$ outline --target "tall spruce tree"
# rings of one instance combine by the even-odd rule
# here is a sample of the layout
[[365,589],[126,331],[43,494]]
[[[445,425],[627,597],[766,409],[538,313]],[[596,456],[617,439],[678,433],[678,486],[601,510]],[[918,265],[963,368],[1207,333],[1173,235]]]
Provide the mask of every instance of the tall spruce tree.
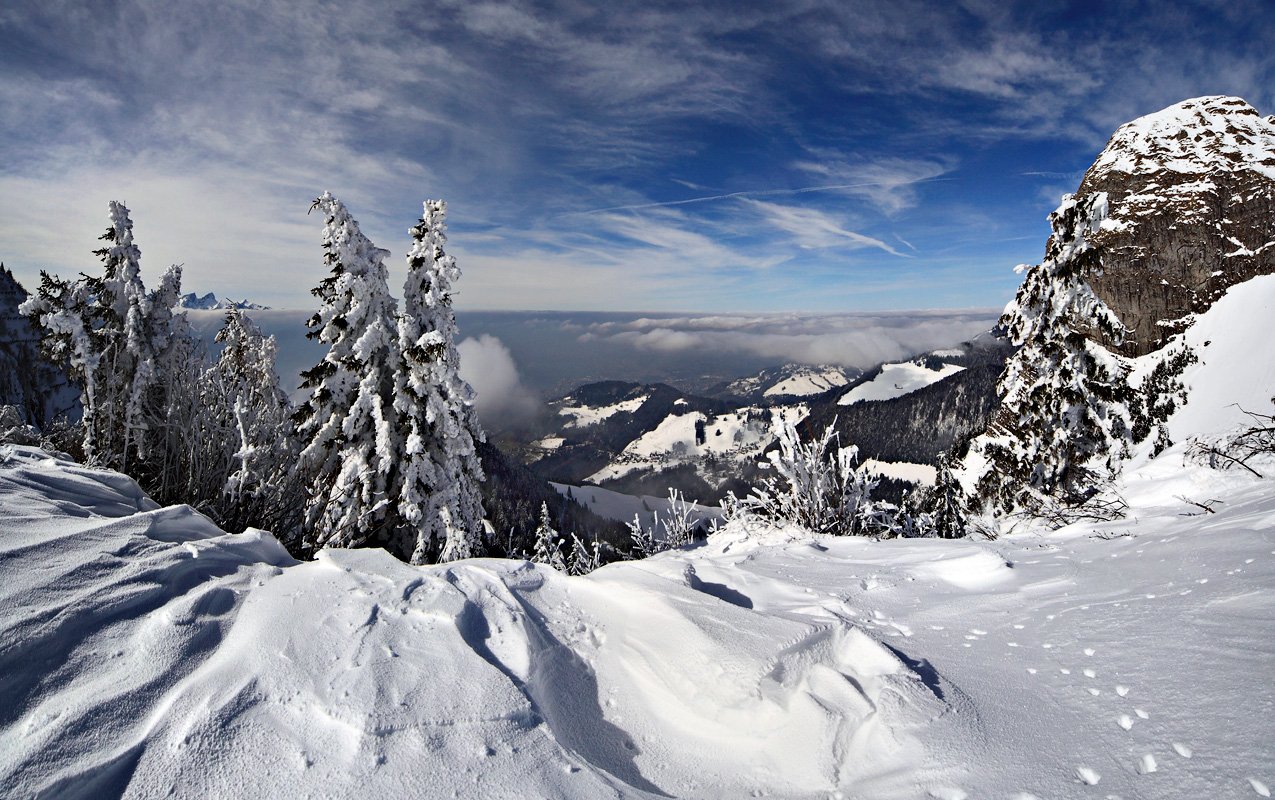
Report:
[[425,200],[422,219],[410,230],[414,242],[407,256],[408,274],[404,288],[404,309],[398,323],[398,347],[402,355],[395,385],[394,409],[399,414],[404,446],[396,496],[401,525],[392,550],[415,564],[459,559],[478,554],[483,547],[484,525],[479,483],[485,479],[474,444],[484,439],[473,409],[473,390],[459,377],[459,357],[455,344],[457,330],[452,305],[453,286],[461,275],[454,258],[446,253],[445,202]]
[[384,258],[388,253],[369,242],[343,204],[326,192],[312,205],[326,215],[323,236],[324,259],[332,272],[312,292],[320,301],[319,311],[307,322],[308,336],[330,346],[322,361],[304,373],[302,386],[311,394],[295,415],[301,440],[300,467],[309,484],[302,545],[311,552],[328,546],[345,547],[385,544],[397,526],[393,490],[399,447],[394,439],[399,434],[393,413],[394,385],[400,357],[395,335],[395,302],[389,293]]
[[1000,320],[1019,349],[1010,359],[997,387],[1003,406],[986,433],[974,440],[966,465],[976,464],[978,502],[991,509],[1053,514],[1082,506],[1100,494],[1132,440],[1126,362],[1098,342],[1121,343],[1126,330],[1111,309],[1097,297],[1083,276],[1101,266],[1088,238],[1106,216],[1107,201],[1104,192],[1078,198],[1068,195],[1050,218],[1053,231],[1044,261],[1030,269],[1016,296]]

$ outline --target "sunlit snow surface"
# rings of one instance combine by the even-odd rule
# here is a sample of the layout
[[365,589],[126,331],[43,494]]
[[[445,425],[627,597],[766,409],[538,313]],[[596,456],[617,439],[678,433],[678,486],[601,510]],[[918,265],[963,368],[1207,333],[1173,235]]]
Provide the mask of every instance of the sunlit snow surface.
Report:
[[839,398],[838,405],[851,405],[858,402],[887,400],[906,395],[944,379],[963,370],[962,366],[951,364],[942,364],[938,371],[914,362],[883,364],[880,373],[872,379],[856,386]]
[[[814,538],[798,530],[727,529],[702,546],[571,578],[521,562],[484,560],[416,569],[377,551],[333,551],[298,565],[266,534],[226,535],[186,507],[158,509],[120,475],[85,469],[28,448],[0,447],[0,797],[533,797],[1158,798],[1259,797],[1275,783],[1275,483],[1240,471],[1223,473],[1183,461],[1185,436],[1228,428],[1238,420],[1232,401],[1251,405],[1274,385],[1269,342],[1244,333],[1271,315],[1275,278],[1262,278],[1220,302],[1186,334],[1211,342],[1184,376],[1194,396],[1168,427],[1179,444],[1152,461],[1137,453],[1120,489],[1131,506],[1127,520],[1048,531],[1025,526],[993,542]],[[1254,466],[1275,476],[1275,459]]]
[[[179,796],[742,797],[756,793],[793,797],[1089,797],[1084,781],[1096,777],[1105,797],[1253,797],[1250,781],[1275,782],[1272,661],[1275,652],[1275,503],[1269,481],[1181,467],[1175,455],[1137,474],[1129,487],[1135,521],[1014,535],[995,542],[810,538],[798,531],[727,530],[702,547],[570,578],[520,562],[477,560],[446,567],[413,568],[377,551],[338,551],[295,565],[266,534],[224,535],[185,508],[153,509],[125,479],[8,447],[0,467],[0,625],[0,795]],[[1216,514],[1195,517],[1178,496],[1224,500]]]

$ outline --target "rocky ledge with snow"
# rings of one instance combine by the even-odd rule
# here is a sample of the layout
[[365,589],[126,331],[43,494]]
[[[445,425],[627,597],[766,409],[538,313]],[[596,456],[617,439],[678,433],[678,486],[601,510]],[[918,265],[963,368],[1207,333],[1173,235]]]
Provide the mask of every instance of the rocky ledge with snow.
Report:
[[1120,350],[1128,355],[1141,355],[1156,349],[1185,326],[1185,316],[1207,309],[1228,287],[1257,275],[1275,272],[1275,116],[1263,117],[1252,105],[1237,97],[1213,96],[1188,100],[1120,126],[1084,177],[1076,193],[1077,200],[1106,193],[1106,217],[1089,237],[1096,256],[1084,275],[1096,293],[1131,331]]

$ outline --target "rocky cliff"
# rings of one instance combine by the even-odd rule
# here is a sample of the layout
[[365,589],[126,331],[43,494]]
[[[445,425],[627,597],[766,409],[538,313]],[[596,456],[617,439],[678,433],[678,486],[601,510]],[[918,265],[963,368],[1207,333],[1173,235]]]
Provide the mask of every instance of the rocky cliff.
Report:
[[1275,116],[1265,117],[1245,101],[1236,97],[1214,96],[1188,100],[1121,126],[1085,175],[1076,194],[1077,199],[1104,192],[1107,197],[1107,217],[1089,237],[1095,257],[1085,279],[1130,331],[1118,349],[1126,355],[1142,355],[1159,348],[1170,336],[1182,330],[1184,316],[1205,310],[1229,287],[1257,275],[1275,273]]
[[63,372],[42,359],[39,354],[39,335],[28,320],[18,312],[18,307],[29,295],[9,271],[0,264],[0,406],[14,406],[22,422],[44,428],[58,418],[63,416],[72,421],[78,420],[80,413],[79,389],[71,384]]

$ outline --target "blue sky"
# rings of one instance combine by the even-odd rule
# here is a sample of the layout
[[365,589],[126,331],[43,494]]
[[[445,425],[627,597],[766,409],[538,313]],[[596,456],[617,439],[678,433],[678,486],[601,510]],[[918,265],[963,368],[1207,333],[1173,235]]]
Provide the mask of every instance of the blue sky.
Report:
[[249,298],[279,307],[304,307],[323,272],[318,249],[321,221],[305,213],[311,199],[327,188],[344,199],[375,241],[392,252],[392,277],[399,280],[409,227],[427,196],[449,200],[451,247],[463,269],[460,308],[829,312],[1000,306],[1016,287],[1015,264],[1039,260],[1048,230],[1045,218],[1121,122],[1191,96],[1234,93],[1275,114],[1275,11],[1265,2],[1144,3],[856,2],[590,3],[369,2],[73,3],[10,1],[0,8],[0,258],[30,285],[41,267],[65,274],[89,268],[109,199],[125,200],[133,210],[146,275],[183,262],[187,289]]

